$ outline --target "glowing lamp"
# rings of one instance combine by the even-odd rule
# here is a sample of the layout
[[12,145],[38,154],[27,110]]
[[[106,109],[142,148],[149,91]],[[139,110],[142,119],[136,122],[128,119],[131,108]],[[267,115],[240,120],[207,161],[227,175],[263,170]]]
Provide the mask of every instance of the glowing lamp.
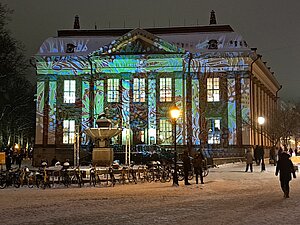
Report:
[[259,125],[263,125],[265,122],[265,118],[261,116],[259,118],[258,116],[258,121]]
[[179,118],[180,114],[180,109],[176,106],[172,106],[170,109],[170,115],[172,119],[177,120]]

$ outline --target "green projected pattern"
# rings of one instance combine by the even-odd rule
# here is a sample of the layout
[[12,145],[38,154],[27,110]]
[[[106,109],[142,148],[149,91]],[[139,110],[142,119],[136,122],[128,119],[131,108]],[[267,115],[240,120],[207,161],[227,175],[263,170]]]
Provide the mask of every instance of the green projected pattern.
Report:
[[192,82],[192,126],[193,132],[192,139],[192,143],[198,145],[200,144],[200,132],[201,134],[200,125],[200,115],[199,108],[200,110],[199,93],[200,88],[199,84],[199,80],[195,79],[193,79]]
[[164,58],[163,54],[160,58],[136,58],[130,59],[123,56],[114,56],[114,58],[105,58],[107,59],[99,58],[94,58],[95,66],[95,73],[108,73],[112,74],[117,73],[134,73],[157,72],[171,72],[182,71],[183,67],[182,68],[183,62],[182,58]]
[[56,106],[57,92],[56,94],[57,88],[57,82],[55,81],[50,81],[49,84],[49,114],[48,137],[48,144],[55,144],[55,139],[56,121]]
[[151,79],[148,80],[148,119],[148,123],[149,143],[156,143],[156,134],[157,136],[156,129],[157,129],[156,118],[157,111],[156,110],[156,80],[151,78]]
[[[104,80],[96,80],[94,84],[94,118],[98,118],[97,117],[100,113],[104,112]],[[94,128],[95,126],[95,119],[94,121]]]
[[35,56],[36,60],[37,73],[39,74],[43,74],[48,75],[48,74],[57,75],[78,75],[89,74],[90,72],[90,65],[88,61],[88,58],[83,56],[47,56],[43,57],[39,56]]
[[[178,106],[181,111],[182,113],[184,109],[183,104],[183,84],[183,80],[181,79],[175,79],[175,102],[176,106]],[[177,123],[176,131],[177,131],[176,135],[176,139],[178,144],[183,144],[183,126],[182,119],[179,119]]]
[[236,129],[236,100],[235,83],[235,79],[228,79],[228,125],[229,135],[228,140],[230,145],[235,145],[237,140]]
[[[122,127],[128,129],[130,128],[130,98],[129,94],[130,88],[130,81],[128,80],[122,80]],[[122,135],[122,144],[124,144],[125,146],[126,140],[126,134]]]
[[242,78],[241,81],[241,103],[242,121],[242,132],[243,136],[242,141],[243,139],[243,144],[247,145],[250,144],[250,128],[249,124],[250,120],[250,79],[248,78]]
[[45,86],[44,82],[37,82],[37,88],[36,113],[36,134],[35,143],[38,144],[43,144],[43,129],[44,103],[44,94]]

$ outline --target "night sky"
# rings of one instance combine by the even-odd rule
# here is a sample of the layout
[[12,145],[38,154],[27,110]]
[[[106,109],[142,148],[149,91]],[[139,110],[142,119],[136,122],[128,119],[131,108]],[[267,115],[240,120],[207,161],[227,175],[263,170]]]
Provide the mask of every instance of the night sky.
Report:
[[289,100],[300,102],[300,74],[299,70],[300,60],[299,54],[300,50],[300,12],[300,0],[294,0],[281,1],[277,0],[253,0],[249,1],[241,0],[180,0],[85,0],[53,0],[49,1],[41,0],[1,0],[2,3],[7,4],[9,8],[14,10],[9,27],[14,37],[23,43],[26,48],[26,56],[31,56],[37,52],[39,47],[46,38],[57,35],[57,29],[72,29],[75,15],[79,14],[81,29],[94,29],[96,24],[98,29],[110,28],[127,28],[146,27],[158,26],[163,27],[171,26],[196,25],[208,25],[210,11],[215,10],[218,24],[229,24],[236,32],[241,34],[251,47],[258,47],[257,53],[264,55],[262,60],[267,62],[267,64],[275,74],[276,78],[283,87],[279,94],[284,100]]

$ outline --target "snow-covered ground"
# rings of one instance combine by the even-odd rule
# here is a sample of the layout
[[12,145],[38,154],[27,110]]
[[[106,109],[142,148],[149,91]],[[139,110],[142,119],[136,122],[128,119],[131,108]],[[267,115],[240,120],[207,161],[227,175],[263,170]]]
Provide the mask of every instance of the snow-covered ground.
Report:
[[35,188],[31,189],[25,187],[17,189],[11,188],[0,190],[0,224],[6,225],[13,224],[47,225],[54,224],[101,224],[105,225],[114,224],[126,225],[133,224],[149,225],[154,224],[196,224],[211,224],[215,225],[222,224],[230,225],[243,224],[263,224],[267,225],[282,224],[288,225],[293,224],[300,224],[300,177],[291,181],[291,191],[289,199],[284,199],[279,184],[278,177],[274,176],[275,167],[271,165],[266,165],[266,172],[260,172],[260,167],[254,165],[254,173],[244,173],[245,165],[242,163],[224,165],[211,169],[204,185],[196,185],[193,180],[191,186],[185,186],[181,182],[179,187],[173,187],[171,183],[146,183],[118,185],[111,187],[55,188],[43,190]]

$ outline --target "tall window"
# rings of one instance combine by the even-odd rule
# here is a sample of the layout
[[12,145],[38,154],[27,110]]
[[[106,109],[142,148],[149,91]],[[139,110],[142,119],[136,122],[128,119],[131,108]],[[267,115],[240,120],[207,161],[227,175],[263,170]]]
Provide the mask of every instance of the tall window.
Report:
[[160,122],[159,131],[159,135],[161,144],[171,144],[173,143],[172,130],[172,125],[170,121],[166,119],[161,119]]
[[75,92],[76,84],[75,80],[64,80],[64,103],[75,103]]
[[74,143],[75,133],[75,120],[64,120],[63,123],[63,143],[66,144],[72,144]]
[[108,79],[107,94],[107,102],[118,102],[119,100],[119,79]]
[[209,119],[208,122],[208,144],[220,144],[221,136],[220,127],[221,129],[220,123],[220,119]]
[[160,102],[171,102],[172,100],[172,78],[160,78]]
[[145,78],[134,78],[133,81],[133,102],[145,102]]
[[210,102],[218,102],[220,100],[219,93],[219,78],[207,78],[207,101]]

